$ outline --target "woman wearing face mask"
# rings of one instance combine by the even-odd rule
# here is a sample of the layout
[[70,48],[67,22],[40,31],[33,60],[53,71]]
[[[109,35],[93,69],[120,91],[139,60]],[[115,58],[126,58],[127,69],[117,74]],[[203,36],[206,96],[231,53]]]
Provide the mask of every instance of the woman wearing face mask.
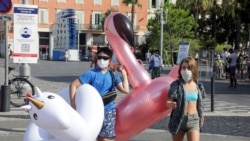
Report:
[[[71,106],[76,109],[77,108],[75,104],[75,97],[76,89],[83,84],[87,83],[92,85],[92,86],[96,88],[100,95],[104,95],[113,90],[114,90],[113,85],[121,92],[126,94],[129,93],[129,87],[126,70],[120,67],[118,70],[121,74],[121,79],[119,75],[112,71],[112,75],[110,70],[109,72],[109,67],[112,55],[112,51],[107,47],[103,47],[98,50],[97,55],[97,67],[84,73],[77,79],[73,81],[70,85],[70,92]],[[104,111],[105,117],[104,121],[103,126],[97,139],[97,141],[108,141],[114,138],[115,136],[115,120],[116,115],[115,104],[114,100],[104,106]]]
[[168,124],[169,131],[172,135],[173,141],[183,141],[185,133],[188,141],[200,141],[200,129],[203,124],[204,119],[203,116],[202,95],[196,83],[198,79],[198,67],[195,59],[191,57],[187,57],[182,60],[180,64],[179,73],[179,78],[170,85],[170,87],[166,104],[167,107],[172,109],[170,117],[169,126]]

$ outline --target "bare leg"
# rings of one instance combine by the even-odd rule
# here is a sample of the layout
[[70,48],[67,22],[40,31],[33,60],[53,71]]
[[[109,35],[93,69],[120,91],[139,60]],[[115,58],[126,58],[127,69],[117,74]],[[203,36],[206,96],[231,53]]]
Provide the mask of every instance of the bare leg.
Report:
[[174,135],[172,135],[172,137],[173,141],[183,141],[185,133],[178,133]]
[[109,138],[98,137],[97,141],[111,141],[111,139]]
[[188,141],[200,141],[200,132],[197,130],[189,130],[187,133],[187,137]]

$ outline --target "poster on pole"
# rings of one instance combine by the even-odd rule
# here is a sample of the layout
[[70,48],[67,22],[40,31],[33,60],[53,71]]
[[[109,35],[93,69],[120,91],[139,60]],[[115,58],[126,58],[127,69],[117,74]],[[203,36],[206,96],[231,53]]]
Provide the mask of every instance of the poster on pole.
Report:
[[189,45],[190,47],[189,42],[181,42],[179,46],[178,56],[176,64],[179,65],[182,60],[187,57],[188,57],[189,49]]
[[15,4],[14,7],[14,41],[13,62],[16,63],[37,63],[38,57],[39,46],[38,37],[38,7],[35,5],[29,5]]

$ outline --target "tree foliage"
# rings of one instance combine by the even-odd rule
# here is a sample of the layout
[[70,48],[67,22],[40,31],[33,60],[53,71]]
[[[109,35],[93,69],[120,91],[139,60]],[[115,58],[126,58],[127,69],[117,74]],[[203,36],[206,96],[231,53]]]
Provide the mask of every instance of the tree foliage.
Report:
[[[181,41],[188,41],[186,40],[194,37],[194,32],[191,30],[196,26],[193,15],[191,17],[190,11],[174,7],[174,6],[170,4],[166,4],[163,9],[163,11],[169,11],[166,13],[164,13],[163,18],[164,16],[166,22],[163,27],[163,52],[171,51],[171,55],[174,50],[177,50],[178,46]],[[150,19],[148,23],[148,27],[149,33],[146,40],[149,45],[150,49],[153,50],[157,49],[160,50],[160,26],[161,26],[157,17],[160,17],[159,13],[155,13],[157,14],[156,18]],[[163,54],[165,60],[166,61],[167,56]]]

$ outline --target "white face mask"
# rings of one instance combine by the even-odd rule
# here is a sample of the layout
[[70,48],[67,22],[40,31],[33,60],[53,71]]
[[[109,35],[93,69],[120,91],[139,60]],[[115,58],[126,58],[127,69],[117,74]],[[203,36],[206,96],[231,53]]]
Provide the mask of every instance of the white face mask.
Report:
[[109,60],[99,59],[98,58],[97,63],[98,65],[101,69],[106,68],[109,66]]
[[191,80],[193,76],[192,72],[193,71],[189,70],[185,69],[187,70],[181,70],[181,75],[184,81],[187,82]]

